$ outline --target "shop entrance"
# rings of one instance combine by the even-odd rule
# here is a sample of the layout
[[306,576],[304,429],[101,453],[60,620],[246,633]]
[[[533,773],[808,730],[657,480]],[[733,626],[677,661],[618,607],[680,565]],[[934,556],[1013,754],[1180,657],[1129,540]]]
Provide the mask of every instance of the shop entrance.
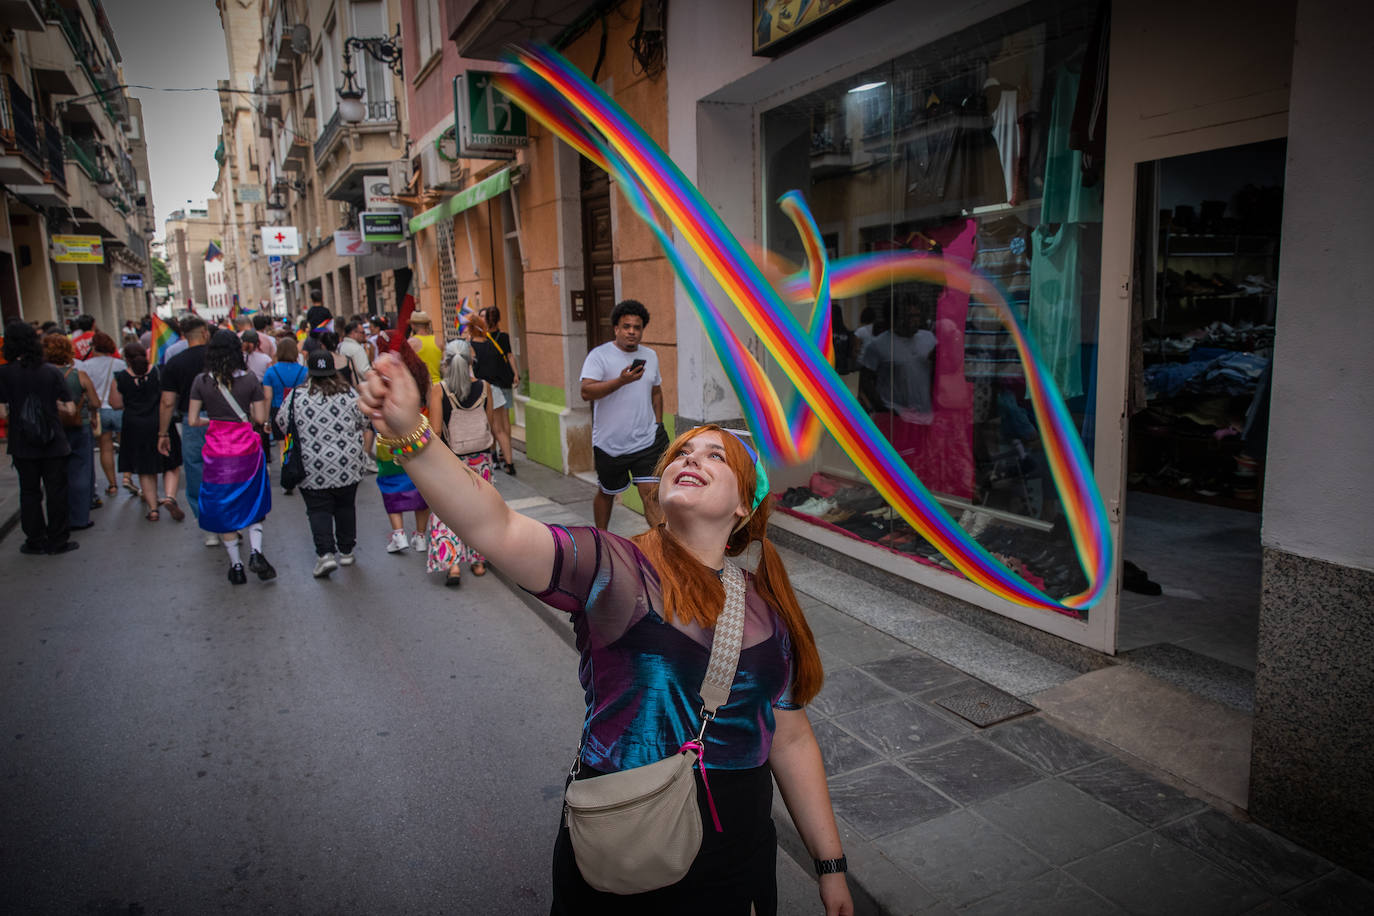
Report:
[[608,174],[580,157],[580,175],[582,234],[587,313],[586,314],[587,342],[589,350],[613,338],[610,317],[615,304],[614,277],[614,263]]
[[1228,695],[1215,697],[1243,707],[1253,685],[1261,585],[1260,531],[1274,335],[1286,142],[1281,139],[1143,163],[1138,167],[1137,230],[1126,511],[1123,538],[1124,567],[1117,650],[1142,663],[1188,673]]

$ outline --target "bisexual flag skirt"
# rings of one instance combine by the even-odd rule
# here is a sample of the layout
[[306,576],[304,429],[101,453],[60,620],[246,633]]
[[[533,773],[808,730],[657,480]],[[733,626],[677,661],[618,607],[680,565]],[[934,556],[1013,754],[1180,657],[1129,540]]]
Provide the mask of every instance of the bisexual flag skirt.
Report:
[[240,531],[264,519],[271,509],[271,496],[262,442],[258,432],[250,422],[210,420],[202,454],[204,465],[199,500],[199,525],[206,531],[220,534]]

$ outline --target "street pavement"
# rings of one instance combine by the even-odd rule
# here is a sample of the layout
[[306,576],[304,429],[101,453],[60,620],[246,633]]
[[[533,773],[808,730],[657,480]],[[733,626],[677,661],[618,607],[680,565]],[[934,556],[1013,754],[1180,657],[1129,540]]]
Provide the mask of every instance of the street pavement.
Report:
[[[385,554],[386,521],[369,477],[361,485],[359,564],[322,582],[310,578],[313,555],[300,498],[277,496],[265,548],[281,574],[275,582],[228,586],[224,550],[203,548],[193,521],[146,523],[135,500],[110,497],[76,552],[58,557],[21,557],[17,531],[0,540],[0,686],[5,726],[0,739],[5,804],[0,824],[0,911],[31,913],[546,913],[548,862],[565,765],[575,746],[582,709],[567,621],[491,574],[445,590],[416,554]],[[826,686],[811,708],[861,914],[1374,913],[1374,886],[1087,734],[1071,733],[1033,707],[1037,695],[1077,681],[1077,674],[786,549],[782,550],[828,669]],[[518,478],[497,474],[497,487],[519,510],[551,523],[588,523],[592,488],[523,460]],[[819,913],[804,850],[778,802],[780,914]],[[970,690],[994,703],[1030,701],[1009,720],[981,728],[950,710]],[[628,535],[644,528],[642,519],[618,506],[611,529]],[[13,476],[0,479],[0,517],[13,503]]]

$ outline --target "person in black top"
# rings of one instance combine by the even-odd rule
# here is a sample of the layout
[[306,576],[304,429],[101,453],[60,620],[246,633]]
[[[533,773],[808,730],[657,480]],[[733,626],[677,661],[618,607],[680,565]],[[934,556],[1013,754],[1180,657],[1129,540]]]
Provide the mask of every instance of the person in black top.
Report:
[[470,338],[475,359],[475,374],[477,378],[490,384],[493,390],[492,431],[501,450],[501,458],[505,472],[512,475],[516,473],[513,457],[509,411],[514,405],[513,396],[514,381],[518,373],[512,352],[509,335],[498,329],[502,314],[497,306],[481,309],[479,315],[486,326],[486,334],[479,328],[473,329]]
[[[60,370],[44,362],[44,353],[37,333],[31,325],[16,319],[5,327],[3,354],[7,364],[0,366],[0,415],[9,418],[8,451],[19,477],[21,526],[26,538],[19,551],[28,554],[58,554],[77,549],[78,544],[69,539],[67,464],[72,449],[61,425],[61,416],[76,417],[78,409],[68,390]],[[46,493],[46,521],[44,501]]]
[[[181,453],[187,500],[194,516],[199,517],[198,499],[203,470],[202,453],[206,432],[203,427],[191,427],[183,421],[189,410],[190,391],[195,378],[203,372],[209,331],[204,319],[192,314],[181,322],[182,334],[188,347],[170,359],[160,368],[161,403],[159,408],[158,451],[165,456],[171,456],[171,424],[174,418],[181,422]],[[204,542],[207,547],[219,546],[219,538],[208,534]]]

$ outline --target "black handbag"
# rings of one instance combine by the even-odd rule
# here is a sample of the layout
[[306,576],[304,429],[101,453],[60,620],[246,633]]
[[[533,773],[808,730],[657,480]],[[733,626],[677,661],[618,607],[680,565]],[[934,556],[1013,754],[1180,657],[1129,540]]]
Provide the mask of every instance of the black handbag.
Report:
[[286,432],[287,436],[286,441],[287,446],[283,460],[280,481],[283,488],[287,490],[293,489],[303,483],[306,476],[297,426],[294,417],[294,391],[289,397],[288,414]]

